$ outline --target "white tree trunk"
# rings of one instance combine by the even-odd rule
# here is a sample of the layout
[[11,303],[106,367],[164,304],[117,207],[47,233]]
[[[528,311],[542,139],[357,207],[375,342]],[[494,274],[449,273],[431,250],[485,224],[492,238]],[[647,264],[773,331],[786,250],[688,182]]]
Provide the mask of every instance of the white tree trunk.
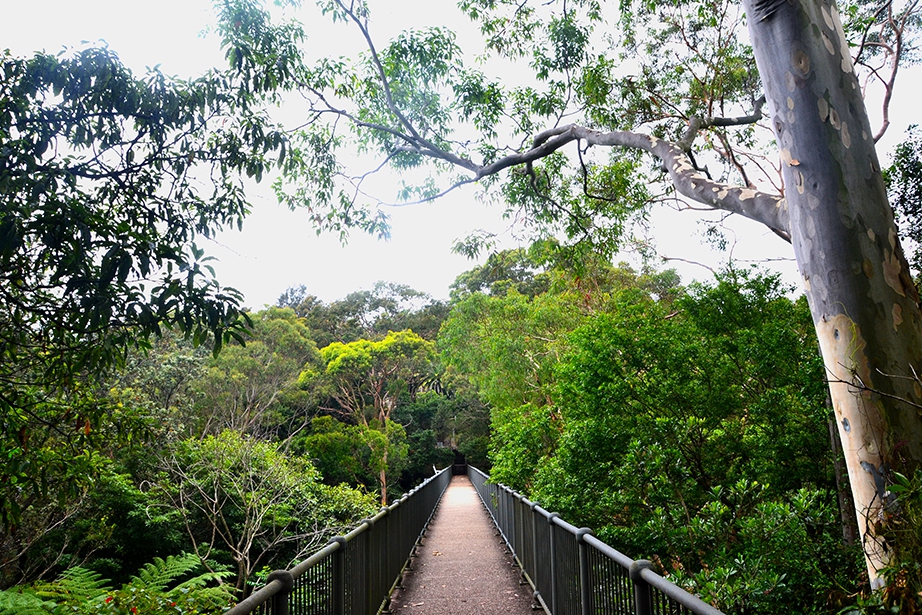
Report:
[[872,587],[884,585],[880,572],[889,560],[889,548],[879,535],[888,513],[887,474],[892,469],[912,469],[922,463],[922,388],[915,375],[922,366],[922,321],[918,297],[901,250],[875,150],[870,125],[835,4],[832,0],[798,0],[767,2],[744,0],[755,54],[769,104],[769,111],[782,159],[791,238],[816,327],[826,367],[835,414],[843,446]]

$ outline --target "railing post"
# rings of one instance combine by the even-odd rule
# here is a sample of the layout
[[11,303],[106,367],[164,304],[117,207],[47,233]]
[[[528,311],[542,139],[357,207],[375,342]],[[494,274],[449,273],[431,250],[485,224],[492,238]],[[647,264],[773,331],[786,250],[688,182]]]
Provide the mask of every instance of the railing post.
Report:
[[271,608],[272,615],[288,615],[288,599],[293,587],[294,579],[290,572],[286,570],[278,570],[271,572],[267,579],[267,584],[277,580],[282,583],[282,590],[272,597]]
[[332,555],[332,585],[331,589],[332,615],[345,615],[345,591],[346,587],[345,578],[345,553],[347,542],[343,536],[338,536],[331,539],[328,543],[338,543],[339,547]]
[[584,536],[592,534],[592,529],[584,527],[576,530],[576,538],[578,546],[579,562],[579,571],[580,593],[581,615],[590,615],[591,611],[591,594],[590,573],[588,551],[589,546],[585,543]]
[[531,527],[532,529],[531,534],[532,556],[529,566],[531,567],[530,573],[536,580],[538,576],[538,547],[537,528],[540,515],[537,511],[538,505],[537,503],[531,503],[530,508],[531,516]]
[[556,568],[557,557],[556,548],[556,529],[554,519],[559,518],[560,514],[555,512],[548,515],[550,550],[549,548],[550,558],[550,574],[551,596],[551,615],[557,615],[558,611],[557,573]]
[[642,577],[642,571],[645,569],[652,569],[653,565],[649,560],[636,560],[631,565],[629,569],[629,575],[634,585],[635,611],[635,615],[652,615],[652,598],[651,587]]
[[373,516],[363,520],[362,523],[366,525],[365,534],[363,540],[360,544],[364,546],[363,552],[361,555],[361,565],[364,572],[364,593],[365,603],[362,608],[368,613],[373,612],[374,605],[372,604],[373,596],[373,574],[370,553],[373,549],[373,545],[371,541],[371,535],[374,525],[374,521]]
[[384,515],[381,520],[383,523],[378,525],[378,533],[380,534],[377,539],[378,551],[374,557],[379,561],[378,581],[381,581],[380,587],[386,592],[383,609],[384,612],[389,612],[390,600],[390,595],[388,592],[389,584],[393,583],[391,577],[392,567],[390,563],[392,557],[389,538],[391,521],[389,517],[390,510],[387,506],[383,506],[380,511]]

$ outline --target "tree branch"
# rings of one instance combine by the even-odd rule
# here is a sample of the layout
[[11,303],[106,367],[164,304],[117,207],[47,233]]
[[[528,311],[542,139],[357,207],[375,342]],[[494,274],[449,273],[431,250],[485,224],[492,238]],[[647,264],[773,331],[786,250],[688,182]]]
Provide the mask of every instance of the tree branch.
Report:
[[735,213],[763,224],[789,242],[789,221],[784,197],[749,188],[739,187],[711,180],[694,169],[687,159],[685,152],[679,145],[665,140],[635,132],[617,131],[605,133],[576,125],[570,125],[549,129],[536,137],[532,148],[524,152],[508,156],[478,170],[476,179],[495,174],[509,167],[527,164],[545,157],[573,141],[582,139],[591,145],[624,147],[646,151],[660,159],[676,190],[684,196],[713,208]]
[[689,125],[683,136],[676,144],[686,152],[690,152],[693,142],[701,130],[711,127],[723,127],[738,126],[754,124],[763,118],[762,109],[766,102],[766,98],[763,94],[755,103],[753,112],[749,115],[725,118],[726,117],[692,117],[689,121]]

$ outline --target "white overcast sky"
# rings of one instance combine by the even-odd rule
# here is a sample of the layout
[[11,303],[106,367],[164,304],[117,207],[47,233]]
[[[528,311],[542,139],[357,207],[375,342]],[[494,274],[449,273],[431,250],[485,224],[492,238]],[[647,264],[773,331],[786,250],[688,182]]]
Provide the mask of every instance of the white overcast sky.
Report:
[[[392,209],[392,239],[385,243],[355,232],[346,247],[333,237],[317,237],[304,212],[292,212],[278,205],[266,184],[250,194],[253,212],[246,221],[242,233],[228,231],[204,248],[218,259],[218,280],[243,292],[249,307],[258,308],[271,303],[288,287],[302,284],[326,302],[338,299],[355,290],[371,288],[378,279],[405,284],[439,298],[447,298],[449,283],[475,264],[450,252],[452,242],[476,228],[504,229],[499,213],[476,203],[473,191],[461,192],[436,203]],[[136,74],[143,74],[145,67],[159,65],[165,73],[189,78],[223,62],[216,35],[201,35],[213,21],[209,0],[160,0],[156,2],[123,0],[0,0],[0,49],[7,48],[19,56],[38,50],[56,52],[64,46],[79,46],[82,42],[104,40]],[[460,24],[454,0],[371,0],[373,34],[390,37],[402,22],[417,25]],[[724,257],[701,244],[702,228],[695,213],[662,212],[653,218],[659,253],[716,267]],[[755,260],[792,257],[790,248],[759,225],[739,220],[734,258]],[[883,149],[898,141],[916,113],[900,113],[900,104],[909,109],[909,100],[922,93],[919,79],[904,78],[898,87],[895,120]],[[323,25],[309,40],[320,52],[348,45],[352,32]],[[679,261],[670,262],[686,280],[709,277],[708,270]],[[791,261],[769,263],[795,285],[797,281],[796,268]],[[880,155],[886,165],[887,154]]]

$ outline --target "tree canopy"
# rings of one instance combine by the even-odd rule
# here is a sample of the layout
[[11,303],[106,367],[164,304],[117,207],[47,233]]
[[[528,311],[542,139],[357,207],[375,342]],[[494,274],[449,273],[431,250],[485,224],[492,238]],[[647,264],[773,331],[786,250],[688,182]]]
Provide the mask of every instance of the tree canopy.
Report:
[[13,497],[9,491],[45,494],[49,469],[68,463],[111,408],[98,399],[99,376],[123,362],[129,349],[144,348],[166,328],[175,328],[198,344],[208,342],[217,352],[228,339],[241,339],[247,323],[238,291],[219,286],[198,240],[228,226],[239,226],[249,209],[242,190],[244,177],[260,178],[268,165],[267,156],[283,156],[285,136],[269,127],[264,116],[249,107],[253,94],[240,92],[233,79],[216,72],[191,81],[173,80],[155,70],[140,78],[133,75],[110,49],[98,47],[27,58],[0,55],[0,301],[0,369],[3,455],[0,521],[14,523],[29,498]]
[[[585,268],[574,278],[540,277],[520,254],[473,273],[455,287],[459,311],[444,327],[456,340],[454,366],[476,367],[478,355],[500,357],[514,387],[490,371],[473,380],[504,406],[495,415],[540,463],[541,445],[552,449],[567,414],[549,410],[562,391],[555,360],[580,344],[604,355],[607,341],[621,344],[609,363],[640,365],[609,391],[620,407],[638,401],[617,387],[627,381],[644,390],[643,375],[656,372],[692,400],[718,399],[732,414],[723,417],[670,415],[673,400],[645,394],[668,412],[655,421],[660,444],[687,455],[671,421],[733,453],[760,407],[727,397],[768,376],[733,353],[748,337],[719,348],[726,332],[674,314],[658,314],[650,331],[673,336],[685,355],[639,344],[637,357],[624,354],[649,323],[640,318],[632,329],[595,317],[631,293],[637,310],[683,303],[666,278],[616,293],[608,270],[586,255],[609,256],[657,203],[719,211],[755,220],[792,246],[804,282],[848,472],[871,584],[879,588],[906,571],[893,564],[901,516],[891,499],[922,466],[922,385],[922,310],[896,230],[874,144],[889,126],[888,108],[899,67],[913,56],[920,3],[845,2],[840,12],[834,0],[679,0],[675,2],[463,0],[459,8],[479,28],[478,63],[470,63],[452,30],[437,27],[406,31],[383,43],[374,37],[371,4],[358,0],[320,0],[324,17],[349,26],[366,50],[355,58],[317,58],[298,20],[277,17],[259,0],[222,0],[216,4],[228,69],[183,83],[153,72],[138,80],[105,48],[23,59],[3,55],[1,122],[0,296],[10,308],[0,319],[4,461],[1,515],[11,528],[26,508],[47,500],[49,477],[63,477],[64,495],[87,491],[83,478],[106,461],[101,446],[82,446],[105,433],[129,440],[138,410],[104,387],[106,372],[170,327],[217,352],[245,327],[236,292],[218,287],[194,238],[240,222],[247,210],[241,183],[278,167],[275,189],[281,203],[306,209],[317,228],[345,235],[351,227],[386,235],[385,203],[427,201],[473,183],[531,235],[559,237]],[[381,496],[386,498],[388,445],[406,434],[391,418],[401,402],[414,399],[424,371],[403,361],[430,367],[431,345],[413,332],[384,333],[414,320],[432,331],[445,312],[435,303],[422,319],[402,305],[421,298],[408,289],[392,287],[350,297],[337,315],[303,295],[286,300],[328,335],[319,366],[303,370],[302,385],[323,390],[358,426],[379,459]],[[910,213],[915,154],[911,143],[899,155],[890,188]],[[884,124],[872,128],[862,99],[866,85],[876,79],[884,91]],[[281,102],[292,109],[303,104],[295,129],[283,134],[268,119]],[[389,171],[405,182],[395,195],[376,195],[375,177]],[[456,249],[473,254],[493,244],[488,232],[461,240]],[[713,363],[714,374],[684,373],[683,356]],[[735,366],[748,375],[744,383],[717,375]],[[535,415],[542,417],[538,431],[521,430]],[[744,467],[743,454],[723,458],[733,467]],[[753,491],[740,480],[733,487],[741,498]],[[782,365],[768,353],[757,357],[781,371]],[[593,373],[589,360],[571,382]],[[718,467],[721,482],[735,477]],[[253,356],[231,356],[241,366]]]
[[[826,368],[858,514],[869,521],[861,525],[869,572],[875,586],[883,585],[891,551],[871,521],[885,514],[880,479],[893,466],[909,471],[922,466],[922,425],[916,412],[922,396],[916,377],[922,367],[922,311],[898,238],[874,144],[888,127],[888,111],[899,67],[912,56],[922,8],[916,2],[875,4],[858,0],[838,7],[834,1],[683,0],[667,3],[643,2],[464,0],[459,7],[479,27],[482,45],[474,52],[487,63],[468,63],[454,33],[445,27],[409,30],[384,43],[375,39],[372,3],[355,0],[325,0],[318,5],[326,18],[351,25],[366,51],[356,58],[315,58],[292,46],[281,64],[289,70],[276,81],[277,89],[298,92],[304,102],[303,123],[276,189],[281,202],[311,210],[318,227],[339,230],[348,225],[386,233],[382,203],[427,201],[474,182],[538,235],[558,233],[571,242],[589,242],[606,252],[623,242],[625,227],[658,201],[740,215],[761,224],[791,244],[803,279]],[[259,3],[224,1],[223,29],[235,33],[241,23],[272,21]],[[862,95],[870,81],[884,89],[884,125],[872,129]],[[406,186],[393,196],[374,195],[372,177],[387,170],[406,179]],[[476,233],[457,248],[473,254],[491,243],[490,236]],[[240,39],[233,53],[256,57],[261,43]],[[487,73],[494,66],[509,66],[520,78]],[[272,34],[298,27],[291,20],[273,25]]]

